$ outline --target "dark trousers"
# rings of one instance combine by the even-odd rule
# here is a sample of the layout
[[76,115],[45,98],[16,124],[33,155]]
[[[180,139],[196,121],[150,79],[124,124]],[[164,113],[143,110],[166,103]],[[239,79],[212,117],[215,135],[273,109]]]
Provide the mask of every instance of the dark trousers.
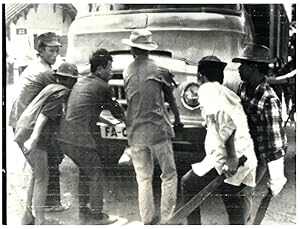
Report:
[[59,147],[58,146],[54,147],[52,148],[54,149],[48,150],[48,172],[49,176],[48,185],[48,193],[46,199],[46,206],[50,206],[48,207],[60,205],[61,198],[60,195],[60,175],[59,166],[63,159],[63,155],[60,151]]
[[85,208],[89,202],[91,207],[90,207],[93,214],[98,214],[102,212],[103,206],[103,187],[104,183],[102,162],[100,158],[96,149],[92,149],[84,147],[81,147],[66,143],[60,142],[60,146],[63,153],[70,157],[79,168],[79,179],[78,190],[79,208]]
[[[214,193],[219,193],[225,205],[226,209],[229,219],[229,224],[234,225],[244,225],[250,215],[253,194],[252,192],[245,194],[239,191],[248,186],[243,185],[237,186],[230,185],[224,182]],[[186,203],[215,178],[218,176],[217,170],[213,169],[202,177],[198,176],[191,170],[184,175],[181,180],[181,192],[184,204]],[[198,206],[187,218],[188,224],[193,225],[197,225],[201,224],[201,216],[200,212],[201,206]]]

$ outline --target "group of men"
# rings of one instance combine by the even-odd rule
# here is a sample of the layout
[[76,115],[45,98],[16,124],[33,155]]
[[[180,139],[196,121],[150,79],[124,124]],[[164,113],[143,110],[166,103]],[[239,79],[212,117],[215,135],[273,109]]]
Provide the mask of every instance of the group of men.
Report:
[[[171,138],[175,137],[173,126],[183,126],[173,93],[175,85],[174,76],[168,70],[158,66],[149,56],[149,51],[156,49],[158,45],[152,41],[152,33],[145,29],[134,29],[128,39],[121,40],[130,47],[134,60],[123,72],[127,107],[126,118],[122,108],[113,97],[112,90],[107,83],[111,77],[112,57],[106,49],[98,49],[89,57],[90,73],[87,77],[80,77],[76,65],[66,62],[60,65],[56,72],[51,69],[58,54],[59,44],[54,33],[46,33],[38,36],[38,60],[23,71],[20,80],[20,90],[14,101],[9,122],[15,132],[15,140],[20,147],[33,172],[27,196],[27,209],[22,220],[22,224],[54,224],[45,218],[45,208],[55,211],[65,210],[60,202],[59,173],[59,166],[64,154],[68,155],[79,168],[78,198],[79,202],[79,217],[83,225],[94,220],[96,224],[110,224],[116,221],[103,211],[103,187],[104,183],[101,146],[96,138],[97,131],[96,124],[99,120],[111,125],[110,121],[99,117],[102,110],[109,109],[113,116],[126,124],[128,141],[131,151],[130,155],[135,170],[138,188],[139,212],[144,225],[159,224],[167,224],[176,207],[178,180]],[[242,193],[246,187],[253,189],[256,184],[257,169],[260,165],[269,169],[269,187],[273,195],[277,195],[285,184],[283,161],[286,139],[282,126],[281,105],[276,95],[266,82],[266,71],[273,60],[268,57],[268,48],[249,43],[242,56],[232,59],[240,64],[239,71],[243,82],[237,94],[222,85],[225,63],[215,56],[207,56],[201,59],[198,64],[199,100],[206,117],[207,133],[205,142],[206,158],[203,162],[209,161],[207,171],[200,173],[195,165],[181,180],[181,193],[185,204],[211,180],[224,172],[227,178],[224,184],[219,188],[229,217],[229,224],[246,224],[249,219],[253,192]],[[152,182],[155,158],[158,162],[161,169],[161,198],[160,215],[156,215],[155,211]],[[188,224],[201,224],[200,208],[196,208],[187,219]],[[169,102],[175,121],[171,124],[165,104],[165,99]],[[239,168],[238,161],[243,154],[248,160]]]

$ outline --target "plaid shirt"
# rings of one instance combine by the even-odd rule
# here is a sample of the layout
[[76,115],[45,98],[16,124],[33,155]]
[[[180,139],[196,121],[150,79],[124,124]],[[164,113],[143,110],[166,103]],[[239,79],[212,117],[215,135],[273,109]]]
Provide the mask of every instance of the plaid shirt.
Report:
[[246,93],[246,84],[244,83],[241,84],[237,93],[241,98],[244,109],[247,116],[250,133],[252,137],[254,142],[255,150],[257,157],[266,161],[267,162],[272,161],[284,156],[287,145],[287,140],[285,132],[282,126],[282,121],[281,104],[273,89],[272,89],[267,82],[262,82],[256,89],[253,98],[249,98]]

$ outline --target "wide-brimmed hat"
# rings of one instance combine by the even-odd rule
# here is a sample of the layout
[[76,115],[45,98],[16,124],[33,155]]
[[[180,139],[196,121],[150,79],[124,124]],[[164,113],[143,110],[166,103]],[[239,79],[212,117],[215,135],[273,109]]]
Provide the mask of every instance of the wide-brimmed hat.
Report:
[[222,70],[226,67],[227,63],[223,62],[217,57],[212,55],[213,56],[206,56],[201,59],[198,63],[198,69],[200,69],[206,67],[212,66],[218,68]]
[[72,64],[68,62],[65,62],[61,64],[55,72],[55,75],[64,76],[74,78],[79,78],[80,76],[76,65]]
[[134,29],[131,33],[129,39],[122,39],[122,43],[123,43],[131,47],[135,47],[138,48],[145,50],[153,50],[157,48],[159,46],[154,42],[152,40],[152,34],[149,30],[145,29]]
[[62,46],[61,43],[58,42],[58,37],[55,33],[51,32],[46,32],[48,33],[44,33],[40,35],[39,34],[38,41],[38,45],[42,43],[46,45],[47,46],[53,47],[56,46]]
[[245,61],[249,61],[253,62],[266,63],[268,64],[276,62],[276,58],[271,58],[269,48],[265,46],[256,44],[254,43],[247,43],[245,47],[242,52],[242,55],[234,58],[233,57],[232,62],[242,63],[240,62]]

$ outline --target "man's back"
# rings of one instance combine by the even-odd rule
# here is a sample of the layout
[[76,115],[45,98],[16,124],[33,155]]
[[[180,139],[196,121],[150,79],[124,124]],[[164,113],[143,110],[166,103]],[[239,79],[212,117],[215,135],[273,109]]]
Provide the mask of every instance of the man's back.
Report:
[[104,104],[108,96],[108,88],[109,88],[108,84],[101,79],[97,77],[91,75],[79,80],[74,86],[71,93],[68,103],[67,112],[67,119],[77,121],[88,119],[92,119],[97,118],[98,119],[100,107]]
[[60,129],[61,135],[59,138],[60,141],[78,146],[92,148],[96,148],[96,143],[94,138],[92,134],[98,131],[96,124],[99,119],[99,115],[106,105],[111,104],[111,94],[109,89],[109,85],[103,80],[91,74],[91,75],[81,79],[74,85],[71,93],[68,100],[66,111],[66,117],[61,122]]
[[127,123],[129,144],[136,144],[151,145],[167,139],[173,137],[174,133],[168,115],[166,107],[164,103],[164,98],[162,88],[162,83],[159,76],[160,74],[154,61],[144,57],[139,57],[132,63],[128,67],[124,72],[125,90],[128,105],[127,112]]

